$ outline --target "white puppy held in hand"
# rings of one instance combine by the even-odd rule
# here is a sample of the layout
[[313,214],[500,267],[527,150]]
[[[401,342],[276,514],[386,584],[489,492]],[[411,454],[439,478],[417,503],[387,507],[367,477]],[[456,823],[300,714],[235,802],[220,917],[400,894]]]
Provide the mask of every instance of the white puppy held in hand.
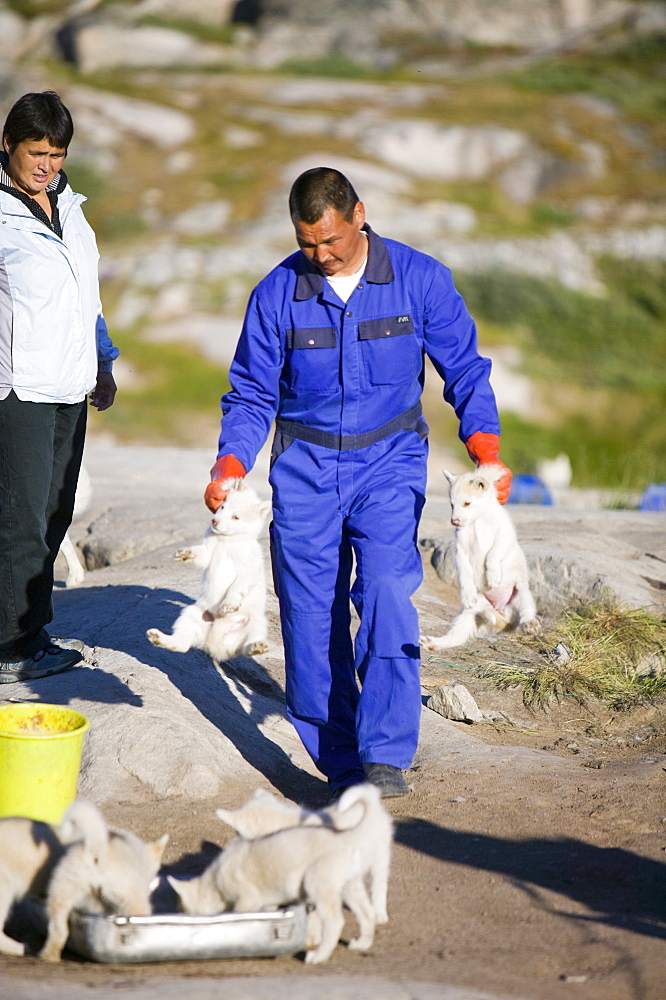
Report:
[[517,627],[529,634],[537,634],[541,628],[529,585],[527,564],[508,511],[497,499],[494,483],[502,471],[491,465],[481,465],[475,470],[456,477],[444,469],[444,474],[450,483],[451,521],[455,529],[454,548],[456,572],[462,607],[445,635],[421,637],[421,646],[427,650],[437,651],[462,645],[470,639]]
[[192,648],[203,649],[216,660],[223,661],[239,655],[251,656],[267,652],[266,590],[264,564],[259,537],[262,526],[271,506],[270,501],[261,503],[254,490],[241,478],[228,480],[228,496],[212,517],[210,526],[201,544],[190,548],[179,549],[174,556],[181,561],[190,562],[202,571],[199,595],[195,603],[184,608],[176,621],[171,636],[153,627],[146,632],[147,637],[154,645],[178,652],[186,652]]

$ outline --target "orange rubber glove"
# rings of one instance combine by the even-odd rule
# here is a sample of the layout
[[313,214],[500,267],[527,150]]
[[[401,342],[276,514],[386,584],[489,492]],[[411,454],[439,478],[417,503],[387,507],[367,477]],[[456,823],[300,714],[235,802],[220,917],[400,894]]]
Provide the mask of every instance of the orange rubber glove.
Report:
[[495,465],[506,471],[496,482],[495,487],[498,499],[501,504],[505,504],[508,500],[513,472],[498,459],[500,442],[498,435],[479,431],[474,433],[465,443],[470,456],[478,465],[487,464]]
[[222,487],[222,482],[232,478],[245,478],[246,470],[242,463],[234,456],[230,454],[219,457],[210,472],[211,480],[204,493],[204,500],[207,507],[214,513],[220,506],[226,498],[228,490]]

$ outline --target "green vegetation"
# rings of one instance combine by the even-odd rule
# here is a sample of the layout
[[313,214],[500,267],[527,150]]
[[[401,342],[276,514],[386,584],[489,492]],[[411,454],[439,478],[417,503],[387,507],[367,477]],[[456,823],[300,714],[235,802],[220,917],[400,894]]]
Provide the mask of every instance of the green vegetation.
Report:
[[[5,0],[5,5],[22,16],[31,19],[43,15],[51,15],[55,14],[60,15],[66,13],[72,6],[71,0]],[[99,6],[110,6],[116,3],[122,2],[122,0],[101,0]]]
[[663,73],[666,38],[658,34],[639,37],[602,52],[581,51],[538,64],[511,76],[510,80],[516,88],[550,94],[587,93],[611,101],[632,117],[650,120],[663,115],[666,108],[666,84]]
[[503,457],[516,472],[533,472],[536,460],[565,452],[570,456],[577,486],[602,486],[625,490],[641,489],[650,481],[666,481],[666,427],[662,416],[666,407],[666,265],[662,262],[619,261],[607,258],[598,264],[609,291],[603,299],[567,289],[554,282],[503,272],[458,276],[457,283],[474,317],[492,324],[493,341],[503,328],[506,342],[516,343],[521,348],[526,372],[534,378],[554,412],[551,420],[529,420],[509,412],[503,415]]
[[364,66],[341,55],[331,54],[313,58],[293,58],[285,61],[280,68],[281,72],[289,75],[304,76],[313,76],[337,78],[378,78],[381,74],[369,67]]
[[[544,708],[553,700],[570,697],[583,706],[591,699],[597,699],[615,709],[627,709],[666,695],[666,621],[643,609],[623,609],[609,598],[565,613],[552,629],[540,637],[523,641],[540,653],[541,662],[532,667],[506,666],[496,662],[477,669],[479,675],[494,682],[499,688],[520,687],[526,706]],[[554,651],[558,643],[563,643],[569,655],[557,656]]]
[[151,26],[160,27],[182,32],[200,41],[221,44],[232,44],[238,26],[230,24],[218,26],[194,19],[161,17],[157,15],[146,14],[138,18],[135,23],[139,26]]
[[114,341],[120,349],[125,369],[129,374],[129,384],[120,384],[117,405],[100,415],[92,414],[93,429],[111,432],[122,440],[141,440],[150,443],[211,447],[214,452],[219,422],[219,398],[229,387],[226,370],[208,361],[187,344],[145,342],[133,333],[114,333]]
[[602,387],[648,390],[661,387],[664,374],[656,366],[661,357],[666,362],[666,350],[660,323],[622,288],[614,287],[602,298],[570,290],[553,281],[500,272],[459,276],[458,283],[472,313],[512,329],[526,355],[528,368],[539,374],[545,360],[558,367],[565,367],[569,378],[589,388]]
[[69,0],[6,0],[6,6],[21,16],[28,18],[33,18],[45,14],[63,14],[70,5]]

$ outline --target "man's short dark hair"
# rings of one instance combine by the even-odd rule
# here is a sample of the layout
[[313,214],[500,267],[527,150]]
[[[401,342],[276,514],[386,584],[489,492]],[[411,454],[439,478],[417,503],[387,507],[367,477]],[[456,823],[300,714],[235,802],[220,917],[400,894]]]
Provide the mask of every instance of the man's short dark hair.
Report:
[[67,149],[71,141],[73,133],[73,121],[70,113],[58,95],[52,91],[27,93],[18,99],[9,112],[3,130],[3,141],[6,140],[11,150],[24,140],[40,141],[45,139],[56,149]]
[[360,199],[350,182],[341,172],[333,168],[317,167],[306,171],[297,178],[292,186],[289,198],[289,208],[292,219],[296,217],[308,225],[318,222],[327,210],[331,208],[337,211],[345,221],[352,222],[354,208]]

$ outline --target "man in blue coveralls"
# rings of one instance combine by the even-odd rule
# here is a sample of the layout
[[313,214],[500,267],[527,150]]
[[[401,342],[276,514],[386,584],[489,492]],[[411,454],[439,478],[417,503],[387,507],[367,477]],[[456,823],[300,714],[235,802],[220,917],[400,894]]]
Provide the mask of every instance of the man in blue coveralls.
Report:
[[[495,488],[502,503],[508,498],[511,473],[499,460],[499,424],[495,398],[489,383],[490,362],[477,354],[475,326],[446,266],[406,245],[377,236],[365,222],[365,209],[347,178],[336,170],[322,167],[306,171],[294,182],[288,202],[299,250],[275,267],[252,292],[230,374],[231,389],[222,399],[222,426],[217,460],[204,499],[212,511],[225,499],[224,479],[246,475],[276,419],[270,477],[273,492],[272,559],[285,650],[287,711],[314,763],[327,778],[333,796],[352,784],[370,780],[386,798],[408,792],[402,770],[410,766],[417,746],[421,707],[418,615],[410,599],[423,578],[416,532],[425,497],[428,429],[420,413],[426,353],[444,382],[444,395],[460,420],[460,435],[473,461],[500,465],[505,472]],[[350,596],[360,620],[354,641],[351,636]]]

